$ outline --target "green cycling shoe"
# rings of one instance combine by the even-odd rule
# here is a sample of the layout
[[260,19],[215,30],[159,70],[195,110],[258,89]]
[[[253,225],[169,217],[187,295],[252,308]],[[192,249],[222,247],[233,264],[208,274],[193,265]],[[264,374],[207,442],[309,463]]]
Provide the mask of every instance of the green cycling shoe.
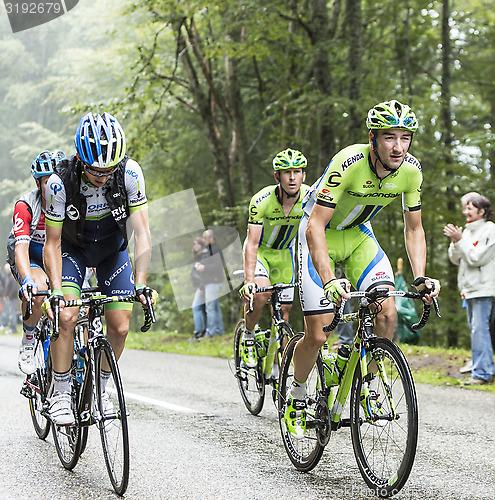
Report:
[[305,400],[299,400],[295,399],[291,396],[288,396],[284,418],[284,422],[287,430],[294,439],[300,440],[304,438],[306,433],[306,409],[307,405]]
[[248,368],[256,368],[258,361],[255,338],[247,338],[247,339],[243,337],[241,341],[240,350],[241,359]]

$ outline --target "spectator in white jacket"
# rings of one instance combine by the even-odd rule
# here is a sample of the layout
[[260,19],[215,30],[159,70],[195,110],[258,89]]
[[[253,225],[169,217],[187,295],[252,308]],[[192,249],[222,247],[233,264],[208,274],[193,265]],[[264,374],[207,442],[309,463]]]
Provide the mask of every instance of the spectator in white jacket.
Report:
[[465,385],[477,385],[489,383],[493,380],[495,370],[489,324],[493,298],[495,294],[495,225],[492,221],[493,213],[490,201],[484,196],[470,193],[468,200],[463,206],[463,213],[466,218],[466,226],[464,230],[460,227],[451,224],[445,225],[444,234],[452,240],[448,251],[450,260],[458,266],[458,284],[462,298],[466,299],[468,322],[471,335],[472,363],[472,376],[465,381]]

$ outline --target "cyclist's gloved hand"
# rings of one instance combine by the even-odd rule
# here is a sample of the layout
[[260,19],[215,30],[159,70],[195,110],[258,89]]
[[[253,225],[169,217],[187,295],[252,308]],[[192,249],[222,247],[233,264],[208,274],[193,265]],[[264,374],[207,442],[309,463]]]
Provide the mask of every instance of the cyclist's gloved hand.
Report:
[[145,294],[145,290],[150,290],[151,292],[151,299],[153,306],[157,300],[159,295],[157,291],[152,289],[145,284],[138,284],[136,285],[135,286],[135,292],[136,296],[140,298],[141,302],[144,306],[147,306],[146,301]]
[[[430,293],[437,290],[437,295],[440,291],[441,287],[439,280],[427,277],[421,277],[416,278],[413,283],[414,287],[418,293]],[[428,287],[426,281],[430,282]]]
[[330,302],[336,302],[347,293],[350,289],[350,283],[347,279],[343,278],[334,278],[326,283],[323,288],[325,296]]
[[19,296],[22,300],[23,296],[27,301],[29,298],[27,292],[29,286],[31,286],[33,295],[35,295],[37,290],[38,290],[38,286],[30,275],[26,275],[22,281],[21,286],[19,292]]
[[42,305],[42,311],[47,314],[50,319],[53,320],[53,308],[57,300],[60,306],[60,301],[64,301],[63,291],[59,289],[54,289],[49,297],[45,299]]
[[256,289],[256,284],[251,282],[249,283],[245,283],[239,290],[239,294],[240,298],[247,301],[255,293]]

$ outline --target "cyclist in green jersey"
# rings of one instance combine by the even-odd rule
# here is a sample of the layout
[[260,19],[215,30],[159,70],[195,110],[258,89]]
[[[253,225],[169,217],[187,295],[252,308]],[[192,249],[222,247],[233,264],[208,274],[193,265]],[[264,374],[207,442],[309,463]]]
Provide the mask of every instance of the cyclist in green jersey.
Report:
[[[263,287],[278,283],[293,283],[295,274],[295,260],[294,256],[295,240],[300,220],[303,213],[302,200],[309,187],[304,184],[307,160],[301,152],[289,148],[277,154],[273,161],[274,177],[278,184],[267,186],[253,196],[249,208],[248,231],[244,247],[244,263],[245,281],[239,292],[242,299],[247,303],[253,295],[253,313],[247,314],[248,307],[246,304],[245,322],[246,328],[241,347],[241,357],[248,367],[254,367],[257,363],[257,354],[255,344],[255,327],[261,315],[263,307],[269,298],[269,294],[256,293],[256,286]],[[284,319],[288,320],[289,312],[292,304],[294,292],[293,288],[284,290],[282,298],[282,308]]]
[[[343,149],[334,156],[324,173],[312,188],[304,204],[305,214],[299,228],[300,295],[305,319],[305,335],[297,345],[294,354],[294,382],[285,409],[285,424],[295,438],[303,438],[306,431],[306,380],[316,360],[318,351],[327,338],[322,327],[332,321],[332,302],[340,304],[341,297],[348,299],[351,284],[358,290],[369,290],[378,286],[394,289],[394,276],[389,260],[374,237],[370,221],[382,208],[401,195],[403,204],[405,227],[405,245],[415,279],[414,284],[419,291],[432,290],[432,281],[436,287],[423,299],[429,304],[440,289],[438,281],[425,277],[426,255],[426,242],[421,220],[420,194],[422,181],[421,166],[417,159],[408,153],[418,122],[410,107],[394,100],[375,105],[368,113],[369,144],[356,144]],[[392,340],[396,314],[394,299],[388,299],[383,302],[375,321],[375,332]],[[335,279],[335,263],[340,263],[348,279]]]

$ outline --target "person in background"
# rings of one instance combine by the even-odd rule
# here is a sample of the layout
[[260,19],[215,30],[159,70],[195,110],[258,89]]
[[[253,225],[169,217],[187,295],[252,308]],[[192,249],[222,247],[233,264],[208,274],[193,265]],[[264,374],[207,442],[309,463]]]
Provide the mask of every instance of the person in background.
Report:
[[[472,196],[479,196],[479,193],[475,192],[469,192],[461,197],[461,201],[462,211],[464,211],[466,207],[468,202]],[[472,359],[469,359],[465,366],[460,368],[460,373],[470,373],[472,368]],[[462,307],[467,308],[466,300],[462,298]],[[492,306],[492,316],[494,311],[494,309]],[[490,321],[490,325],[492,325],[492,318]],[[492,347],[493,345],[493,340],[492,341]],[[493,339],[493,334],[491,338]]]
[[2,308],[5,314],[4,317],[4,328],[6,329],[6,333],[16,333],[17,329],[18,317],[19,312],[17,307],[18,293],[18,284],[11,273],[9,264],[5,264],[4,269],[4,286],[2,300]]
[[222,260],[222,252],[215,240],[215,236],[213,230],[207,230],[203,232],[203,237],[206,247],[206,256],[202,263],[198,263],[196,268],[201,274],[204,287],[204,298],[206,314],[206,330],[203,338],[210,338],[216,335],[221,335],[224,333],[223,320],[219,297],[220,291],[225,278]]
[[447,224],[444,228],[444,233],[451,241],[448,251],[450,260],[458,266],[458,284],[462,298],[466,300],[468,323],[471,335],[472,365],[472,376],[465,381],[464,385],[480,385],[492,382],[495,370],[489,323],[492,307],[492,302],[495,295],[495,225],[492,221],[493,211],[489,199],[482,195],[472,194],[469,198],[464,198],[463,213],[466,218],[466,226],[464,230],[460,227],[453,224]]
[[193,266],[191,270],[191,277],[192,283],[195,288],[194,298],[192,304],[192,308],[194,324],[194,334],[193,339],[199,339],[205,335],[206,327],[205,291],[202,274],[198,269],[202,260],[207,257],[208,253],[206,249],[206,245],[202,237],[196,237],[193,242],[192,252],[193,260]]
[[[43,246],[45,241],[45,189],[48,178],[54,172],[54,168],[65,156],[64,152],[58,150],[53,152],[45,150],[38,155],[31,165],[31,172],[37,188],[23,195],[15,204],[13,215],[13,226],[7,241],[7,260],[13,275],[21,286],[19,293],[22,299],[22,314],[25,314],[29,297],[27,288],[32,287],[34,295],[37,290],[47,290],[47,276],[44,270],[42,259]],[[31,316],[23,320],[23,337],[19,351],[18,364],[20,370],[27,375],[34,373],[36,368],[34,361],[34,330],[42,314],[42,296],[34,299]]]

